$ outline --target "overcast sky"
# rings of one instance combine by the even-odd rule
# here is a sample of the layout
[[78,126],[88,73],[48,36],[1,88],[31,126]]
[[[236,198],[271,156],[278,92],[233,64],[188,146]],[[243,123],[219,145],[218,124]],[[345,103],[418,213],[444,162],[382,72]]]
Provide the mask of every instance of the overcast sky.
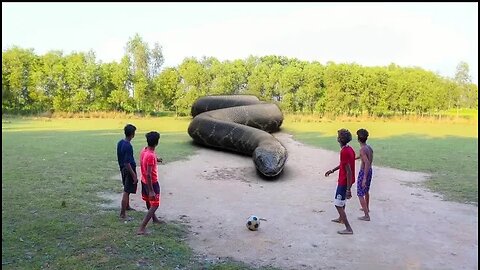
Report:
[[97,59],[107,62],[121,60],[127,41],[137,33],[152,47],[156,41],[162,46],[165,59],[165,66],[176,66],[186,57],[214,56],[220,60],[244,59],[249,56],[278,55],[309,61],[348,63],[354,62],[366,66],[395,63],[401,66],[417,66],[453,78],[458,62],[463,61],[469,63],[471,79],[478,84],[478,3],[2,3],[2,51],[16,45],[25,48],[33,48],[37,54],[43,54],[50,50],[61,50],[67,53],[74,51],[96,51]]

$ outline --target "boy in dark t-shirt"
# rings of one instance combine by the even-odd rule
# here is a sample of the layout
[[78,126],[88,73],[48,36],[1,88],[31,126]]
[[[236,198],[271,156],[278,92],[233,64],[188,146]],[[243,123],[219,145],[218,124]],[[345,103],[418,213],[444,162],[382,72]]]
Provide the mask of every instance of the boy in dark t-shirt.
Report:
[[121,207],[120,218],[125,219],[126,217],[126,210],[133,210],[129,205],[129,194],[135,194],[137,189],[137,182],[138,182],[136,170],[136,165],[135,160],[133,154],[133,147],[130,142],[135,136],[136,127],[128,123],[124,128],[125,138],[120,140],[117,144],[117,158],[121,174],[122,182],[124,190],[121,203]]

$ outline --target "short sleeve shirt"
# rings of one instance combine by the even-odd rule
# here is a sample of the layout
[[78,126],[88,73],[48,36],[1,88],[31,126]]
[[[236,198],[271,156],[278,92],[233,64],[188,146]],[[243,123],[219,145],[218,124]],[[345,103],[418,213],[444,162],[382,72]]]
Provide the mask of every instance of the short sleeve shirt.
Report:
[[346,145],[341,149],[340,154],[340,165],[339,172],[338,185],[341,186],[346,186],[347,184],[347,174],[345,168],[345,164],[350,164],[350,166],[352,173],[352,185],[355,181],[355,152],[352,147],[348,146],[350,145]]

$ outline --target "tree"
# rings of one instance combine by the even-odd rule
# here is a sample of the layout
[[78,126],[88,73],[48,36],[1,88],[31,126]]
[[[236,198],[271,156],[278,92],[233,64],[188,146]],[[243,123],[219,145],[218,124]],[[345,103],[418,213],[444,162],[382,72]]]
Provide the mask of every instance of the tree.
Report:
[[477,99],[478,102],[478,95],[475,94],[475,87],[472,87],[471,77],[469,74],[469,65],[465,62],[460,62],[457,66],[455,76],[455,80],[458,85],[459,89],[460,96],[459,105],[460,107],[471,108],[477,107],[475,105]]
[[175,98],[179,90],[180,76],[179,72],[174,68],[168,68],[163,71],[157,76],[154,79],[154,107],[156,111],[165,110],[174,110]]
[[132,78],[131,85],[127,86],[132,95],[135,102],[135,110],[146,112],[152,109],[154,102],[150,96],[152,96],[153,78],[160,73],[164,60],[161,46],[157,43],[155,43],[154,47],[151,51],[148,44],[142,39],[138,33],[127,42],[126,51],[126,56],[128,57],[130,65],[130,74],[132,74]]

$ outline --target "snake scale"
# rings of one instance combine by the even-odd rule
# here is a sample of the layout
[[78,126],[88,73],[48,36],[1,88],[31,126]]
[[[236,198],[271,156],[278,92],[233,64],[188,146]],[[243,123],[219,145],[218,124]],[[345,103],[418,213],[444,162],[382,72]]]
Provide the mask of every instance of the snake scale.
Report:
[[272,178],[281,174],[287,158],[287,151],[283,145],[273,136],[269,133],[278,131],[283,121],[283,114],[277,105],[261,102],[257,97],[248,95],[234,95],[230,96],[204,96],[196,100],[192,106],[191,112],[193,119],[188,128],[188,133],[196,143],[206,146],[240,153],[251,156],[258,172],[266,178]]

